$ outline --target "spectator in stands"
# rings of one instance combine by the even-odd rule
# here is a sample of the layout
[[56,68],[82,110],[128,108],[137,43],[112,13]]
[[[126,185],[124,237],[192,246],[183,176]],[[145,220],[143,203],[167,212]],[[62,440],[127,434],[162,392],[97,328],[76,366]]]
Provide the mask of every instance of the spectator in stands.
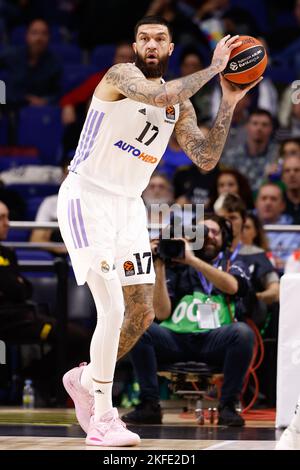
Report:
[[[35,220],[37,222],[57,222],[57,200],[58,196],[56,193],[55,195],[49,196],[44,199],[38,209]],[[63,243],[62,237],[61,237],[59,229],[54,230],[50,229],[34,229],[31,234],[30,241],[34,243],[60,242]],[[62,182],[68,174],[68,167],[70,162],[70,158],[63,158],[61,163],[62,171]],[[54,254],[59,255],[67,254],[67,251],[65,247],[53,247],[48,249],[46,250]]]
[[204,0],[196,3],[195,8],[195,13],[193,17],[193,22],[198,26],[200,31],[206,36],[212,49],[214,48],[218,40],[220,40],[223,35],[224,37],[224,31],[223,24],[221,19],[223,14],[227,9],[229,5],[229,0]]
[[[219,171],[217,166],[212,171],[208,172],[203,171],[193,164],[187,166],[179,167],[176,172],[173,179],[173,183],[175,194],[175,202],[183,206],[185,204],[203,204],[207,206],[209,202],[209,193],[210,189],[215,183]],[[205,136],[210,130],[204,126],[199,126],[199,128]]]
[[285,190],[284,194],[285,198],[285,213],[291,216],[294,224],[300,224],[300,153],[292,155],[292,153],[287,156],[283,159],[282,176],[282,180],[285,185]]
[[128,2],[121,0],[114,0],[114,2],[94,0],[80,0],[79,4],[78,15],[80,19],[79,24],[79,38],[80,46],[86,49],[90,50],[100,44],[114,44],[124,39],[128,39],[130,34],[138,20],[144,16],[147,6],[144,1],[136,0],[130,0],[130,9]]
[[263,249],[265,252],[269,252],[269,246],[266,234],[260,221],[256,215],[252,213],[247,213],[245,221],[243,226],[242,239],[242,243],[246,245],[254,245]]
[[[65,127],[63,142],[64,149],[66,154],[71,150],[75,149],[77,145],[82,127],[90,100],[96,87],[108,70],[104,69],[88,77],[83,83],[67,93],[61,98],[60,103],[62,110],[62,121]],[[116,47],[115,54],[113,60],[113,64],[130,62],[134,62],[134,52],[131,44],[127,42],[120,42]]]
[[[164,212],[159,212],[153,209],[152,205],[170,205],[174,202],[174,196],[172,184],[164,174],[158,172],[154,172],[151,177],[148,185],[144,191],[142,195],[146,208],[148,217],[148,223],[149,225],[169,223],[169,214]],[[152,227],[150,233],[150,238],[153,239],[158,237],[160,232],[159,228]]]
[[266,176],[265,171],[266,165],[274,162],[277,152],[277,147],[272,138],[273,128],[273,119],[271,114],[267,110],[257,109],[250,113],[246,126],[246,141],[244,145],[242,144],[235,148],[228,148],[224,151],[221,162],[225,167],[229,167],[237,169],[249,179],[252,190],[256,191],[262,183]]
[[260,34],[254,17],[249,11],[239,7],[230,7],[223,13],[222,18],[223,26],[224,30],[224,34],[238,35],[251,35],[256,37]]
[[144,14],[146,16],[158,15],[166,19],[170,24],[173,31],[173,37],[174,43],[183,45],[199,43],[207,47],[208,43],[206,36],[197,26],[194,21],[187,17],[180,9],[177,4],[177,0],[152,0],[147,10]]
[[10,219],[15,221],[16,220],[20,220],[18,221],[24,220],[25,215],[26,211],[26,203],[23,197],[16,191],[12,189],[7,188],[2,180],[0,178],[0,201],[5,204],[8,208],[10,213]]
[[280,104],[278,114],[278,118],[281,128],[280,133],[286,136],[286,133],[289,137],[300,138],[300,108],[298,103],[295,103],[295,99],[299,101],[299,90],[294,88],[289,84],[283,92],[281,96]]
[[167,147],[162,159],[161,160],[158,169],[161,173],[165,174],[169,178],[170,182],[173,178],[175,173],[180,166],[190,165],[191,161],[187,155],[183,151],[177,141],[175,132],[173,132],[170,139]]
[[[292,12],[293,16],[289,24],[285,22],[283,24],[280,22],[280,18],[283,14],[286,18],[287,10],[290,12],[291,7],[289,2],[277,2],[274,4],[270,5],[270,9],[272,9],[272,13],[277,17],[279,21],[277,23],[279,26],[275,30],[273,29],[267,36],[268,41],[272,50],[275,51],[279,51],[284,49],[291,45],[299,39],[300,31],[300,0],[293,0],[294,6]],[[278,10],[276,12],[276,6]]]
[[232,256],[242,260],[248,268],[250,275],[251,285],[252,289],[249,289],[248,293],[244,300],[246,312],[255,322],[259,327],[263,326],[267,316],[269,306],[279,301],[279,278],[265,251],[261,248],[253,244],[247,245],[243,243],[242,238],[244,225],[246,221],[246,207],[240,197],[234,194],[227,194],[224,199],[222,206],[218,211],[218,214],[231,221],[233,233],[233,241],[231,247]]
[[[284,195],[282,189],[274,183],[266,183],[259,189],[256,201],[256,209],[258,218],[262,224],[270,224],[283,225],[292,224],[293,220],[291,216],[284,213],[285,207]],[[270,247],[276,262],[276,267],[279,271],[283,271],[284,264],[289,254],[300,246],[300,234],[295,232],[275,232],[270,231],[267,234]]]
[[[20,273],[16,255],[12,249],[5,247],[0,244],[0,339],[6,342],[14,344],[33,343],[42,343],[47,342],[54,345],[57,343],[59,333],[56,319],[39,311],[33,304],[28,302],[32,297],[33,287],[29,281]],[[88,358],[90,336],[84,329],[70,322],[67,326],[68,358],[67,356],[68,367],[76,363],[83,358]],[[9,227],[9,211],[5,204],[0,202],[0,241],[6,240]],[[50,360],[51,370],[49,367],[49,358],[53,356],[52,352],[51,355],[44,358],[47,365],[46,369],[41,363],[37,370],[43,373],[43,377],[49,379],[55,372],[55,363]],[[37,372],[37,376],[32,378],[40,378]],[[32,369],[30,373],[35,373]]]
[[175,173],[173,182],[175,193],[175,201],[182,206],[185,204],[204,204],[206,208],[209,203],[209,191],[212,185],[214,185],[218,173],[218,169],[217,167],[210,172],[204,172],[194,165],[191,165],[182,167]]
[[[196,93],[196,94],[192,96],[191,101],[194,107],[197,117],[198,122],[202,124],[207,124],[211,121],[212,115],[212,94],[214,87],[213,82],[209,82]],[[196,72],[204,68],[204,63],[200,53],[196,46],[188,46],[184,48],[184,49],[180,57],[180,76],[183,77]]]
[[221,194],[234,194],[239,195],[248,209],[253,209],[254,206],[253,201],[252,192],[247,178],[238,171],[234,169],[225,169],[220,171],[216,178],[215,184],[212,186],[210,194],[210,201],[209,208],[212,210],[215,203]]
[[[153,323],[131,351],[131,355],[141,390],[141,404],[132,412],[121,417],[125,422],[138,424],[143,423],[161,424],[161,411],[159,403],[159,391],[157,373],[158,365],[182,361],[194,361],[205,362],[223,369],[224,378],[219,407],[219,417],[218,424],[232,426],[244,426],[244,419],[236,412],[235,405],[241,392],[244,378],[251,362],[254,337],[252,330],[244,323],[234,321],[236,299],[245,295],[248,289],[247,276],[242,262],[233,262],[228,269],[227,247],[231,242],[231,225],[219,216],[212,216],[204,221],[207,232],[203,249],[194,253],[186,241],[185,258],[175,260],[181,264],[167,263],[156,256],[155,264],[156,276],[154,295],[154,307],[157,319],[162,323]],[[152,242],[153,252],[157,254],[158,240]],[[212,303],[208,303],[208,298],[217,307],[217,316],[213,311]],[[205,314],[200,309],[205,305]],[[229,299],[230,307],[225,299]]]
[[59,63],[54,55],[49,49],[49,28],[47,23],[41,19],[36,19],[29,24],[26,34],[26,45],[15,50],[11,51],[4,51],[0,56],[0,66],[8,71],[7,90],[7,103],[14,106],[21,106],[25,105],[38,106],[57,103],[60,91],[61,69]]
[[282,140],[279,146],[278,156],[274,162],[267,165],[265,170],[268,175],[270,180],[275,182],[279,181],[282,176],[282,168],[284,159],[289,156],[300,156],[300,138],[295,137],[287,138]]
[[279,153],[281,158],[285,158],[291,156],[299,156],[300,158],[300,138],[289,138],[280,143]]
[[288,131],[290,136],[295,137],[300,137],[300,103],[294,103],[291,99],[291,103],[290,112],[287,116],[287,118],[286,127]]

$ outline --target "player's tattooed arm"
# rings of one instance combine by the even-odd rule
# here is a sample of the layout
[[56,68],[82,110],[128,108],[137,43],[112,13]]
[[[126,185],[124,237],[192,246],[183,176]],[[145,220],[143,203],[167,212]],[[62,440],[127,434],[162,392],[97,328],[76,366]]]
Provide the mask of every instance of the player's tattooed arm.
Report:
[[218,73],[218,69],[217,65],[212,65],[208,68],[187,76],[161,84],[151,81],[146,79],[142,72],[133,64],[116,64],[109,69],[104,78],[104,86],[113,88],[119,92],[119,94],[139,102],[159,107],[165,107],[169,105],[174,105],[183,102],[193,95],[207,82]]
[[117,100],[124,96],[137,101],[159,107],[164,107],[177,104],[182,103],[192,96],[213,77],[224,70],[233,49],[237,47],[242,43],[238,40],[238,36],[231,37],[227,35],[219,41],[214,51],[210,66],[193,74],[162,84],[157,83],[147,79],[139,69],[133,64],[117,64],[111,67],[103,79],[98,86],[95,93],[98,98],[106,100]]
[[198,167],[206,171],[212,170],[218,162],[221,156],[227,137],[235,105],[223,99],[220,106],[218,114],[213,127],[209,132],[207,136],[204,136],[198,127],[196,116],[193,106],[189,100],[180,105],[180,116],[175,127],[177,140],[182,149]]

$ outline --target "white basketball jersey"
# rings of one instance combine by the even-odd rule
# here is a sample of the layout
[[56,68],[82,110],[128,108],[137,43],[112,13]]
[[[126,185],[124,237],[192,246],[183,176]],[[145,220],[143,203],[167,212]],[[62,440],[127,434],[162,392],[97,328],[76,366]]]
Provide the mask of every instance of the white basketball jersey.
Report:
[[179,105],[161,108],[137,102],[127,98],[114,102],[103,101],[94,96],[92,100],[80,137],[75,155],[69,166],[70,171],[74,172],[93,184],[116,194],[132,197],[140,196],[147,185],[152,174],[164,153],[179,115]]

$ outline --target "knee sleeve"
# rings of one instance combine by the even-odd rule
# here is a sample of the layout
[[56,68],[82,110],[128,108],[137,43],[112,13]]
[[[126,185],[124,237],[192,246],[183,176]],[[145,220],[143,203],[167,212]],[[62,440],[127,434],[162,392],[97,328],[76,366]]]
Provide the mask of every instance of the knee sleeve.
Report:
[[92,270],[90,270],[87,276],[87,281],[95,302],[97,313],[97,318],[103,316],[107,317],[121,328],[124,316],[124,301],[122,289],[119,279],[116,272],[115,273],[114,277],[107,280]]
[[116,361],[119,342],[120,332],[124,316],[124,303],[121,283],[116,274],[114,278],[108,280],[91,270],[90,270],[87,276],[87,281],[95,302],[97,311],[97,324],[93,336],[90,349],[92,378],[99,380],[110,382],[113,378]]

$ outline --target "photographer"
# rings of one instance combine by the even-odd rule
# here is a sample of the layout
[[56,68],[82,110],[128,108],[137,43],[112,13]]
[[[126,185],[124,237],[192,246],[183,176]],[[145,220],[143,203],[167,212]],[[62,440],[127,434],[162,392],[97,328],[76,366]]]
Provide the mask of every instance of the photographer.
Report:
[[[238,298],[244,296],[248,289],[248,279],[242,262],[236,262],[235,253],[229,253],[227,249],[232,240],[231,224],[221,217],[214,215],[204,221],[206,232],[203,248],[194,254],[185,240],[185,251],[183,257],[166,263],[161,259],[162,253],[155,260],[156,279],[154,298],[154,309],[160,324],[153,323],[140,339],[131,352],[132,359],[141,389],[141,404],[133,411],[121,418],[128,423],[137,423],[160,424],[162,417],[159,402],[159,390],[157,374],[157,365],[182,361],[197,361],[221,367],[224,374],[224,379],[219,406],[219,419],[218,424],[232,426],[244,426],[244,420],[234,409],[242,388],[243,382],[251,361],[254,341],[254,335],[251,329],[244,323],[234,321]],[[153,245],[159,246],[157,240]]]

